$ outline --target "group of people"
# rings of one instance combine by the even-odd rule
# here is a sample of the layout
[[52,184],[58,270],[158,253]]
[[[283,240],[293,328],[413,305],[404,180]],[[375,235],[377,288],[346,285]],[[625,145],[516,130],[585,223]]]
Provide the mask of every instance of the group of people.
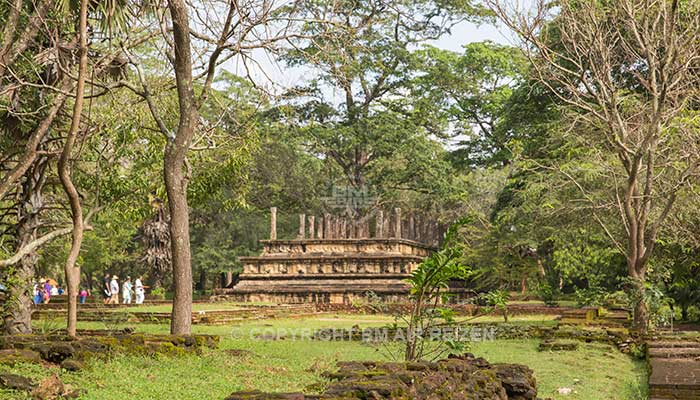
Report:
[[[128,276],[121,286],[120,291],[119,277],[115,275],[106,274],[104,280],[103,294],[104,296],[104,304],[119,304],[119,297],[121,292],[123,304],[132,304],[132,294],[135,294],[135,304],[143,304],[145,297],[145,290],[147,286],[143,285],[140,275],[132,285],[131,277]],[[33,285],[33,300],[34,304],[48,304],[52,296],[62,295],[65,291],[53,279],[43,278]],[[80,304],[84,304],[88,296],[90,296],[90,291],[80,287],[78,297]]]
[[63,294],[63,289],[59,286],[53,280],[45,278],[43,278],[39,280],[39,282],[34,284],[33,289],[33,298],[34,304],[47,304],[50,302],[51,296],[55,296]]
[[[49,304],[51,297],[62,295],[65,293],[64,289],[59,285],[57,284],[55,280],[47,278],[41,278],[33,287],[33,300],[34,304]],[[79,291],[79,299],[81,304],[84,304],[89,293],[90,292],[82,287]]]
[[[143,285],[141,277],[137,277],[134,283],[132,285],[131,277],[127,276],[125,281],[121,284],[121,295],[123,304],[131,304],[132,300],[132,294],[135,294],[135,304],[142,304],[145,298],[145,290],[147,286]],[[104,304],[119,304],[120,289],[119,278],[117,275],[112,275],[110,280],[110,274],[105,274],[103,291],[104,297]]]

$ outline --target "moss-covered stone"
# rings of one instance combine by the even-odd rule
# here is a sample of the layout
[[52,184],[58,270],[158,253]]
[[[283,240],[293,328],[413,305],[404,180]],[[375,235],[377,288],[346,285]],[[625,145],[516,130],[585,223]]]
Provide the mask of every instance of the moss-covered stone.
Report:
[[0,364],[13,365],[20,363],[40,363],[42,359],[41,355],[35,351],[24,349],[5,349],[0,351]]
[[84,361],[94,358],[104,357],[115,354],[129,354],[148,355],[161,354],[169,356],[178,356],[191,352],[199,352],[205,347],[216,348],[220,339],[218,336],[204,335],[182,336],[164,335],[136,334],[120,331],[111,335],[106,335],[101,331],[97,331],[92,335],[87,335],[74,338],[63,335],[24,335],[0,336],[1,342],[6,348],[0,350],[0,363],[8,363],[13,364],[19,361],[30,362],[41,362],[42,360],[57,364],[61,364],[65,360],[70,359],[78,361]]
[[460,357],[453,357],[437,362],[396,363],[348,362],[338,363],[339,371],[323,374],[332,380],[322,395],[314,396],[303,396],[296,394],[292,397],[288,394],[277,395],[254,392],[242,392],[234,393],[226,400],[265,399],[321,399],[325,400],[338,399],[351,399],[438,400],[442,399],[459,400],[481,399],[496,400],[535,400],[537,395],[536,384],[532,371],[525,366],[510,364],[489,364],[486,360],[468,355]]
[[79,371],[85,369],[86,365],[82,362],[78,360],[72,359],[67,359],[62,362],[61,361],[60,367],[66,370],[71,371]]
[[31,379],[18,375],[6,373],[0,373],[0,388],[21,391],[31,391],[36,385]]
[[575,341],[562,341],[544,340],[539,344],[538,349],[540,351],[574,351],[578,349],[579,343]]

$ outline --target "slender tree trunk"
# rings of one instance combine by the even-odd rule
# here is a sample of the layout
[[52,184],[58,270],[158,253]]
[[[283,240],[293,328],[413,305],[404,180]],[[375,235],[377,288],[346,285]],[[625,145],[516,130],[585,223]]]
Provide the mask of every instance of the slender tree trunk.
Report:
[[87,0],[81,0],[80,7],[79,33],[80,37],[78,81],[76,87],[76,95],[70,129],[58,165],[59,177],[70,203],[72,216],[73,227],[71,248],[65,264],[65,271],[67,286],[68,305],[67,326],[67,335],[76,337],[77,325],[77,299],[80,276],[80,267],[76,264],[82,243],[84,230],[82,211],[79,195],[71,179],[70,157],[78,132],[82,114],[87,66]]
[[523,273],[521,276],[521,280],[520,284],[521,288],[521,294],[525,295],[527,293],[528,289],[528,285],[527,272],[523,272]]
[[179,106],[179,123],[175,135],[169,138],[165,149],[164,166],[164,177],[171,219],[170,226],[174,291],[171,325],[171,333],[189,335],[191,331],[192,277],[189,235],[189,213],[187,199],[187,189],[188,177],[184,172],[187,154],[197,124],[198,116],[192,81],[192,66],[189,22],[186,3],[182,0],[170,0],[168,5],[173,23],[174,63]]

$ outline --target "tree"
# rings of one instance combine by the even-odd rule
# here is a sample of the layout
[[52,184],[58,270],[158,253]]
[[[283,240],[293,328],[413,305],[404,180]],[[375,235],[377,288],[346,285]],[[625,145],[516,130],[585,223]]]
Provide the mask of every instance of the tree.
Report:
[[[165,53],[174,72],[178,104],[176,127],[172,129],[167,125],[151,93],[140,63],[131,54],[130,61],[137,71],[141,87],[129,87],[144,98],[156,123],[165,140],[163,172],[170,217],[170,236],[174,289],[171,334],[191,334],[192,278],[189,215],[187,190],[192,174],[191,165],[187,158],[196,132],[200,129],[200,113],[209,97],[218,66],[226,59],[238,56],[244,64],[250,62],[250,52],[254,49],[268,49],[277,42],[288,39],[291,34],[293,5],[284,8],[273,2],[251,0],[246,2],[227,1],[223,7],[215,2],[203,2],[197,7],[209,9],[207,13],[196,13],[197,23],[192,25],[188,4],[182,0],[174,0],[167,3],[167,10],[156,11],[167,22],[166,13],[172,26],[161,24],[163,39],[166,45]],[[205,60],[202,66],[203,74],[195,73],[195,50],[201,50]],[[191,37],[196,37],[203,48],[195,49]],[[203,30],[192,29],[193,25]],[[195,81],[202,83],[197,87]]]
[[452,135],[462,138],[459,143],[460,148],[452,152],[452,157],[457,165],[469,167],[480,166],[496,166],[508,164],[512,158],[510,146],[515,134],[512,126],[508,126],[507,109],[514,90],[520,85],[522,77],[526,70],[526,62],[519,49],[486,41],[471,43],[464,46],[462,54],[429,46],[416,53],[419,75],[413,82],[411,95],[418,98],[417,107],[428,115],[447,121]]
[[[659,234],[680,193],[696,178],[700,161],[691,108],[697,101],[697,76],[693,68],[700,51],[700,43],[694,39],[700,31],[700,6],[695,2],[664,1],[640,3],[632,0],[617,0],[605,3],[586,1],[558,2],[555,8],[540,0],[530,16],[512,9],[499,0],[488,0],[489,7],[523,40],[525,53],[531,63],[534,76],[562,104],[569,108],[568,118],[580,139],[598,151],[598,162],[605,167],[608,183],[605,198],[591,197],[570,173],[572,183],[581,189],[582,196],[594,203],[593,216],[603,227],[612,242],[627,258],[628,274],[633,282],[635,298],[644,299],[647,268]],[[647,330],[649,318],[646,303],[642,299],[635,304],[634,325],[641,330]],[[614,228],[605,223],[599,213],[618,210],[618,222]]]
[[[5,314],[5,327],[12,330],[18,327],[25,332],[31,331],[29,292],[34,271],[37,250],[56,238],[72,233],[78,239],[80,229],[70,229],[55,224],[51,225],[41,222],[41,216],[49,210],[55,210],[55,204],[49,204],[42,191],[53,169],[49,166],[54,154],[63,153],[59,168],[61,179],[73,199],[79,198],[75,187],[70,188],[69,167],[72,147],[77,138],[79,126],[79,112],[65,142],[66,146],[60,147],[63,109],[74,92],[82,95],[86,78],[84,73],[76,81],[72,72],[75,66],[72,52],[79,53],[83,73],[86,66],[86,47],[79,44],[85,35],[76,34],[74,24],[65,22],[74,17],[68,3],[14,1],[4,3],[1,8],[0,20],[5,21],[0,52],[0,117],[8,139],[2,143],[2,168],[4,173],[0,183],[0,200],[7,211],[24,206],[25,211],[19,211],[15,220],[10,212],[3,213],[2,222],[16,225],[14,247],[0,263],[1,266],[23,265],[10,273],[10,280],[14,286],[10,288],[10,311]],[[107,70],[113,70],[117,53],[104,49],[92,51],[95,58],[92,76],[100,79]],[[76,228],[83,223],[79,204],[72,210]],[[77,239],[73,260],[78,257],[79,243]],[[82,102],[76,98],[75,106]]]
[[84,94],[88,62],[87,27],[88,0],[81,0],[79,10],[78,37],[78,55],[79,59],[78,72],[71,123],[65,143],[58,162],[58,176],[69,200],[73,224],[71,249],[65,264],[65,273],[67,284],[68,307],[67,320],[67,335],[75,337],[77,329],[77,300],[80,276],[80,268],[76,264],[80,251],[85,227],[81,202],[79,194],[71,178],[70,161],[80,126],[83,109]]
[[[309,140],[310,150],[334,160],[343,172],[349,185],[359,188],[367,184],[369,172],[377,160],[390,158],[417,136],[427,136],[425,115],[416,115],[405,95],[415,72],[412,49],[447,32],[453,24],[466,19],[479,20],[485,11],[468,2],[447,3],[440,1],[403,1],[360,0],[348,2],[309,1],[301,3],[299,13],[309,21],[300,33],[313,39],[293,41],[283,58],[289,66],[311,67],[315,72],[306,84],[289,93],[288,107],[294,111],[290,119]],[[435,133],[441,129],[430,126]]]

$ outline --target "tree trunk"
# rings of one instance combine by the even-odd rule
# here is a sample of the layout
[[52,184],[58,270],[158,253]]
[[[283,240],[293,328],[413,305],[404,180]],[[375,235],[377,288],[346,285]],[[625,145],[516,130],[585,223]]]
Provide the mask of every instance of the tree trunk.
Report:
[[[7,290],[3,313],[4,317],[4,333],[9,335],[18,334],[27,334],[32,333],[31,319],[33,303],[33,298],[32,289],[36,263],[38,258],[36,250],[28,255],[23,257],[19,263],[9,268],[11,272],[7,284]],[[17,247],[21,248],[27,243],[33,240],[35,236],[31,227],[35,222],[36,216],[24,218],[18,227],[18,235],[19,243]],[[24,209],[24,204],[20,203],[18,207]]]
[[648,307],[646,303],[646,296],[645,277],[646,269],[642,259],[636,256],[637,252],[631,251],[633,257],[628,257],[628,261],[629,275],[632,280],[633,286],[631,290],[633,290],[632,298],[636,300],[634,307],[632,328],[640,332],[645,333],[649,330],[649,320],[650,316],[648,311]]
[[521,276],[521,280],[520,284],[521,288],[521,294],[525,295],[527,293],[528,289],[528,283],[527,272],[523,272],[523,273]]
[[87,69],[87,0],[81,0],[80,5],[79,33],[80,39],[78,81],[76,87],[76,96],[74,104],[71,125],[58,165],[59,178],[70,203],[73,227],[71,248],[64,267],[66,277],[68,302],[67,325],[67,335],[75,337],[77,332],[77,300],[80,275],[80,267],[76,264],[82,243],[84,228],[81,203],[79,195],[71,179],[70,157],[76,140],[80,124],[83,106],[85,84]]
[[179,121],[176,134],[168,138],[168,143],[165,150],[164,169],[165,184],[171,218],[170,226],[174,291],[171,325],[171,333],[189,335],[191,331],[192,277],[189,235],[189,215],[187,199],[187,187],[188,177],[184,172],[187,154],[197,124],[198,116],[192,81],[192,60],[189,22],[185,0],[170,0],[168,4],[173,25],[174,62],[179,108]]
[[643,332],[647,332],[649,328],[649,314],[647,305],[645,300],[643,300],[638,302],[635,306],[634,311],[634,318],[633,325],[634,329]]
[[169,207],[171,216],[170,225],[174,292],[171,322],[171,333],[189,335],[191,331],[192,276],[189,234],[189,223],[188,206],[186,196],[186,181],[182,170],[183,164],[170,150],[173,146],[169,145],[166,150],[165,161],[165,183],[169,201]]
[[31,333],[31,318],[33,303],[33,295],[32,291],[38,258],[36,247],[26,252],[37,239],[37,228],[40,224],[40,213],[44,206],[42,192],[45,181],[44,173],[47,167],[47,161],[44,157],[35,162],[33,167],[26,172],[20,190],[21,199],[15,205],[18,220],[15,233],[16,237],[15,252],[20,253],[24,248],[26,254],[22,255],[18,262],[3,267],[7,272],[7,282],[8,289],[3,307],[3,318],[4,332],[8,334]]

